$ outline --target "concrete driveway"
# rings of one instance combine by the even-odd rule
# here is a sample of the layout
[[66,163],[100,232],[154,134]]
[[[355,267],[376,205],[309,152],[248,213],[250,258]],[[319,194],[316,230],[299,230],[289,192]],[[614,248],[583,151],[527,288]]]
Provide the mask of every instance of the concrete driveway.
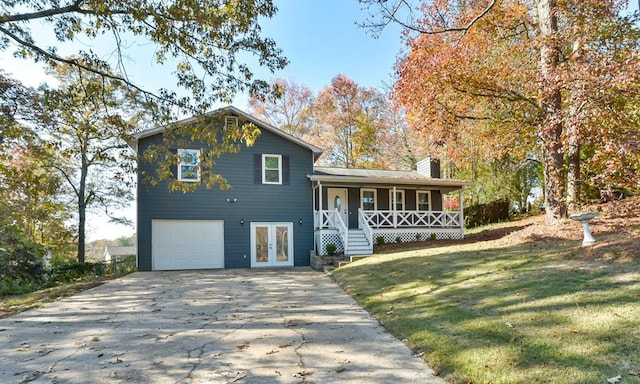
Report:
[[280,270],[246,270],[136,273],[36,310],[0,320],[0,383],[335,383],[443,383],[420,358],[415,358],[401,342],[391,336],[350,297],[326,276],[306,268]]

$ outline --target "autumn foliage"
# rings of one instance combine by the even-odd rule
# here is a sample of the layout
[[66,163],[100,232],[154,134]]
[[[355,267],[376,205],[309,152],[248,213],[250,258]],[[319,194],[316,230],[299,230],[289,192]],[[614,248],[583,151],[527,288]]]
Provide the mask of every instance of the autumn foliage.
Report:
[[[612,186],[639,189],[640,159],[638,153],[640,64],[636,15],[623,15],[625,1],[539,1],[432,1],[420,7],[423,17],[406,30],[407,51],[397,62],[398,79],[395,88],[395,98],[406,107],[410,125],[421,132],[431,152],[437,152],[460,168],[468,168],[479,161],[524,163],[540,162],[544,170],[548,216],[552,221],[567,214],[566,203],[577,203],[585,194],[580,195],[579,185],[595,190]],[[455,26],[469,26],[458,30]]]

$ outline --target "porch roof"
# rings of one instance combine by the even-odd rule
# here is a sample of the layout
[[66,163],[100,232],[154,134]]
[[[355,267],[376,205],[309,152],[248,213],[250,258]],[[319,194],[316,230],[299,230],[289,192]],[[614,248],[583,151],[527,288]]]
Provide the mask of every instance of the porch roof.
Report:
[[307,176],[311,181],[324,182],[334,182],[352,184],[407,185],[440,187],[454,190],[472,185],[472,182],[454,179],[445,179],[428,177],[415,171],[404,171],[369,169],[339,168],[327,167],[315,167],[313,174]]

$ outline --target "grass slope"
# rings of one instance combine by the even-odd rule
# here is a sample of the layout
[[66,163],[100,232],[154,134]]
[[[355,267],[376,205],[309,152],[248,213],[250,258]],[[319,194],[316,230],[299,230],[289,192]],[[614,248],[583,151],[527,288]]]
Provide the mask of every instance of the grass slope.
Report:
[[[617,207],[600,215],[599,222],[594,221],[594,234],[599,242],[596,247],[580,248],[580,225],[571,221],[550,228],[535,221],[503,225],[478,233],[479,238],[495,238],[486,234],[494,230],[504,235],[498,239],[480,241],[466,240],[462,244],[433,245],[429,248],[376,255],[336,270],[333,277],[390,331],[417,353],[424,352],[424,357],[441,376],[454,383],[606,383],[607,378],[622,375],[624,384],[640,383],[640,316],[640,213],[633,206],[626,211]],[[509,234],[508,225],[518,229]]]

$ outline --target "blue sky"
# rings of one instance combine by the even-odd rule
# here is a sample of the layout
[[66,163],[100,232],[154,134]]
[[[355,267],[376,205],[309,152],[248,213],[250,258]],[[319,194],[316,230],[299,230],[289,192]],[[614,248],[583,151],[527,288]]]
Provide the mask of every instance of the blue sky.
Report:
[[[330,83],[331,79],[339,74],[344,74],[362,86],[383,88],[383,83],[390,83],[396,56],[401,49],[400,30],[396,27],[386,30],[377,38],[373,38],[369,32],[358,27],[356,22],[365,20],[367,13],[356,0],[273,0],[279,11],[274,17],[261,23],[264,35],[273,38],[291,63],[283,70],[274,74],[259,68],[254,69],[256,75],[267,80],[277,77],[294,80],[307,86],[315,93]],[[125,41],[131,47],[127,52],[127,72],[135,82],[147,88],[171,87],[171,66],[162,67],[154,65],[152,57],[153,49],[134,41]],[[30,86],[36,86],[48,79],[40,65],[26,61],[12,58],[10,52],[0,52],[0,67]],[[88,239],[115,238],[135,233],[132,228],[107,223],[105,218],[92,216],[89,220]],[[105,55],[111,50],[104,41],[93,41],[83,38],[71,47],[61,47],[60,54],[69,54],[78,49],[92,49]],[[248,95],[239,95],[234,101],[234,105],[246,110]],[[44,27],[33,26],[34,38],[39,40],[48,34]],[[123,212],[135,221],[135,204]]]

